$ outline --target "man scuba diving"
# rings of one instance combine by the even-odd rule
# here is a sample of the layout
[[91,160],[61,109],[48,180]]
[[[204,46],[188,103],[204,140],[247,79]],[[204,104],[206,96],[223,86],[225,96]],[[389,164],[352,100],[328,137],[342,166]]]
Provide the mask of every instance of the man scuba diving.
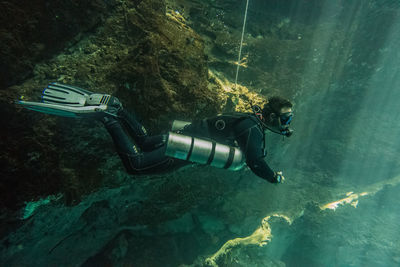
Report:
[[113,139],[117,151],[128,173],[135,175],[161,173],[174,170],[193,162],[237,171],[246,165],[258,176],[272,183],[280,183],[284,181],[284,177],[281,172],[274,172],[264,160],[266,154],[265,131],[269,130],[278,134],[289,137],[293,132],[289,127],[293,117],[291,102],[280,97],[271,97],[263,108],[252,105],[253,113],[230,113],[191,122],[174,121],[171,131],[167,134],[150,136],[142,124],[131,114],[127,112],[117,98],[106,94],[95,93],[77,87],[56,83],[50,83],[42,93],[42,102],[17,101],[27,109],[44,113],[67,117],[88,118],[100,119]]

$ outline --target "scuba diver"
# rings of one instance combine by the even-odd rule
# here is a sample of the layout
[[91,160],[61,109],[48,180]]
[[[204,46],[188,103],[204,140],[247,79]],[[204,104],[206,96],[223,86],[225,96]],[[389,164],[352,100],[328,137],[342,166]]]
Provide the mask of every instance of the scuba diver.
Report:
[[174,121],[171,131],[167,134],[150,136],[143,125],[130,113],[125,110],[120,102],[116,97],[106,94],[100,94],[76,87],[57,83],[51,83],[42,91],[42,102],[17,101],[27,109],[49,114],[66,117],[87,118],[93,118],[101,121],[113,139],[117,151],[127,171],[133,175],[162,173],[174,170],[192,162],[232,170],[239,170],[246,165],[258,176],[272,183],[280,183],[284,181],[284,177],[281,172],[274,172],[265,161],[266,152],[265,131],[269,130],[278,134],[289,137],[293,131],[289,128],[293,115],[291,102],[280,97],[269,98],[268,103],[262,108],[256,105],[252,106],[253,113],[230,113],[191,122]]

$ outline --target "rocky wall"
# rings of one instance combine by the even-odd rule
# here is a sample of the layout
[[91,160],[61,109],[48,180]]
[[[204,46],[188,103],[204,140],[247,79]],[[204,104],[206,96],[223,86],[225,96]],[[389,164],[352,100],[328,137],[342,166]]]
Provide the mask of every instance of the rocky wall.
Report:
[[1,1],[0,6],[0,70],[2,74],[0,77],[0,89],[3,90],[9,86],[20,83],[25,79],[32,76],[32,71],[36,62],[44,59],[48,59],[65,47],[65,43],[70,41],[78,34],[93,30],[102,23],[115,6],[115,1],[48,1],[44,0],[24,1]]
[[[167,131],[172,119],[190,119],[216,113],[221,109],[222,101],[218,94],[218,86],[208,87],[207,59],[202,38],[187,25],[184,19],[174,12],[167,11],[164,1],[148,1],[131,1],[114,3],[114,12],[108,16],[88,15],[87,20],[103,19],[103,24],[92,24],[91,32],[84,32],[85,27],[79,28],[70,22],[70,26],[81,31],[75,32],[72,41],[66,43],[68,33],[61,39],[65,49],[52,58],[30,58],[38,61],[33,68],[33,77],[13,86],[1,91],[2,126],[0,146],[2,151],[1,164],[4,170],[0,184],[2,208],[17,210],[25,202],[59,192],[64,193],[66,203],[70,205],[78,203],[81,195],[91,192],[102,185],[117,186],[119,182],[127,177],[118,158],[114,152],[111,140],[99,123],[54,117],[27,111],[15,105],[14,101],[20,99],[37,101],[42,88],[48,83],[55,81],[82,87],[92,91],[113,94],[120,98],[125,108],[142,117],[146,127],[153,133]],[[85,10],[83,3],[76,3],[76,8]],[[51,34],[47,27],[36,30]],[[115,176],[115,170],[119,170],[121,175]],[[54,50],[45,48],[45,52],[50,53]],[[27,38],[25,46],[29,46]]]

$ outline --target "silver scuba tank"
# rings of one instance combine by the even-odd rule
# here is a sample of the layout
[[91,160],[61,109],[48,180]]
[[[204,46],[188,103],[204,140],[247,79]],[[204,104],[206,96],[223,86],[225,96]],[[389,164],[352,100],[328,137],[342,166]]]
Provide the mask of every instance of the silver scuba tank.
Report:
[[245,163],[245,158],[240,149],[233,147],[202,139],[170,132],[169,133],[165,155],[175,158],[189,161],[197,163],[210,165],[215,167],[228,169],[236,171],[244,167]]
[[174,131],[181,130],[187,125],[191,124],[191,122],[178,120],[174,120],[172,124],[171,131]]

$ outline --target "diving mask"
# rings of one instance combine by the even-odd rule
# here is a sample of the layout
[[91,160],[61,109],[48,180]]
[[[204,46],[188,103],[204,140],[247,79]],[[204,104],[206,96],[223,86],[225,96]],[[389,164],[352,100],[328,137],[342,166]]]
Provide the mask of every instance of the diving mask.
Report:
[[279,118],[280,120],[281,125],[284,125],[285,126],[290,124],[292,120],[293,116],[293,112],[288,112],[280,114]]
[[289,128],[289,126],[292,120],[293,116],[293,112],[287,112],[280,114],[278,118],[276,116],[275,118],[275,122],[276,122],[275,126],[269,125],[266,124],[263,118],[262,111],[262,109],[258,106],[253,104],[252,109],[254,114],[264,128],[269,130],[275,133],[289,137],[293,134],[293,130]]
[[290,137],[293,133],[293,130],[289,128],[289,126],[292,120],[293,116],[293,112],[287,112],[279,115],[279,128],[280,134],[286,136],[286,137]]

